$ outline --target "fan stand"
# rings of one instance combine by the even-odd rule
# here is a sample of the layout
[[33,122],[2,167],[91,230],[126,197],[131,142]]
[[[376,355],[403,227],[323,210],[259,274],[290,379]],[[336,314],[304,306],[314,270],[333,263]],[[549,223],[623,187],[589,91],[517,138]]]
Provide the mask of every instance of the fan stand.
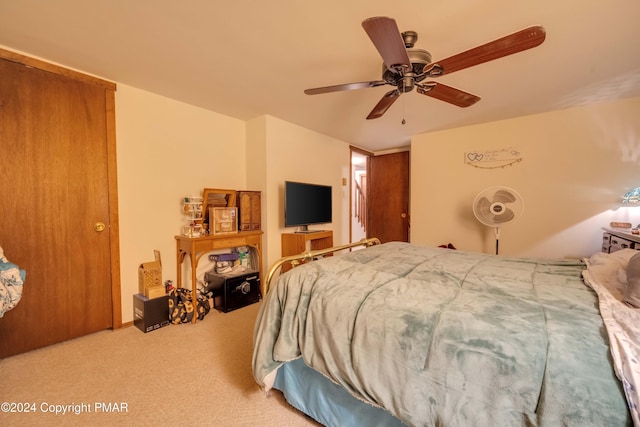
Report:
[[495,247],[495,254],[498,255],[499,253],[499,241],[500,229],[499,227],[495,227],[494,231],[495,231],[496,244]]

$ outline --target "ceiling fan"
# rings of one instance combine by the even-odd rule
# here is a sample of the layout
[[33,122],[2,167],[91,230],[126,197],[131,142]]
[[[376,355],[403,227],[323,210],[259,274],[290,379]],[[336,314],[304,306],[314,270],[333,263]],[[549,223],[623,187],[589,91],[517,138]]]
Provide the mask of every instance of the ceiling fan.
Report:
[[479,101],[480,97],[446,85],[432,81],[422,82],[427,78],[435,78],[535,47],[542,43],[546,36],[545,29],[540,26],[533,26],[436,62],[432,62],[430,53],[425,50],[413,47],[419,36],[413,30],[400,33],[394,19],[387,17],[373,17],[363,20],[362,26],[384,60],[381,80],[342,84],[304,90],[305,94],[311,95],[389,85],[394,86],[394,89],[386,93],[369,114],[366,119],[375,119],[381,117],[386,112],[402,93],[410,92],[415,88],[418,93],[447,102],[460,107],[468,107]]

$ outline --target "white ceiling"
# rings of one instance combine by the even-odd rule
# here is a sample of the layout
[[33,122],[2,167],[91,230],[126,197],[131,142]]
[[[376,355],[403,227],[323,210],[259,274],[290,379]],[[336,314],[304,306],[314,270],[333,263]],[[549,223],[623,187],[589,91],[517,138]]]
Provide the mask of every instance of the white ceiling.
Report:
[[[501,0],[457,0],[439,1],[325,0],[314,2],[298,0],[184,0],[0,0],[0,46],[25,53],[120,83],[149,91],[244,120],[267,114],[373,151],[408,145],[413,134],[543,112],[610,99],[640,96],[640,0],[549,0],[527,1]],[[391,86],[387,86],[311,96],[302,93],[307,88],[381,79],[382,59],[361,26],[363,19],[374,16],[395,17],[400,31],[415,30],[419,37],[416,47],[428,50],[436,61],[532,25],[543,25],[547,33],[546,41],[539,47],[441,77],[440,82],[480,96],[483,100],[465,110],[414,92],[404,94],[380,120],[364,120],[368,113]]]

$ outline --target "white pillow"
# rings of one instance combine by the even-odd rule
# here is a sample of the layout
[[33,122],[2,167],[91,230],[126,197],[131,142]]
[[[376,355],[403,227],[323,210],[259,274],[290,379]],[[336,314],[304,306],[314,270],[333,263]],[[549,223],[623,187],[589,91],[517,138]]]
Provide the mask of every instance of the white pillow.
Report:
[[627,282],[623,294],[623,301],[637,308],[640,308],[640,250],[639,252],[629,259],[626,270],[627,276]]
[[626,270],[629,259],[639,252],[631,249],[624,249],[611,253],[596,253],[589,258],[583,260],[585,261],[592,280],[596,281],[610,292],[616,300],[623,302],[623,293],[626,286],[627,280]]

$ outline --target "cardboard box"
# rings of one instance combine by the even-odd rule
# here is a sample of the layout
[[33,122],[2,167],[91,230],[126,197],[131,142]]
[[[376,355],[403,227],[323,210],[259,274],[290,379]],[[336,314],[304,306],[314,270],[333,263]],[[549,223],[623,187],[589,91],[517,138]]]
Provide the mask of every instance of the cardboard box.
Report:
[[134,325],[142,331],[146,333],[160,328],[170,324],[169,317],[169,311],[168,294],[161,297],[151,299],[141,294],[136,294],[133,296],[134,314]]
[[[164,288],[162,281],[162,268],[160,252],[158,250],[154,250],[155,261],[143,263],[139,265],[139,293],[149,297],[149,292],[145,289],[153,287],[160,287]],[[154,294],[158,293],[156,290]]]
[[166,290],[165,286],[161,285],[162,286],[151,286],[144,289],[144,293],[143,294],[147,297],[151,299],[161,297],[166,295]]

